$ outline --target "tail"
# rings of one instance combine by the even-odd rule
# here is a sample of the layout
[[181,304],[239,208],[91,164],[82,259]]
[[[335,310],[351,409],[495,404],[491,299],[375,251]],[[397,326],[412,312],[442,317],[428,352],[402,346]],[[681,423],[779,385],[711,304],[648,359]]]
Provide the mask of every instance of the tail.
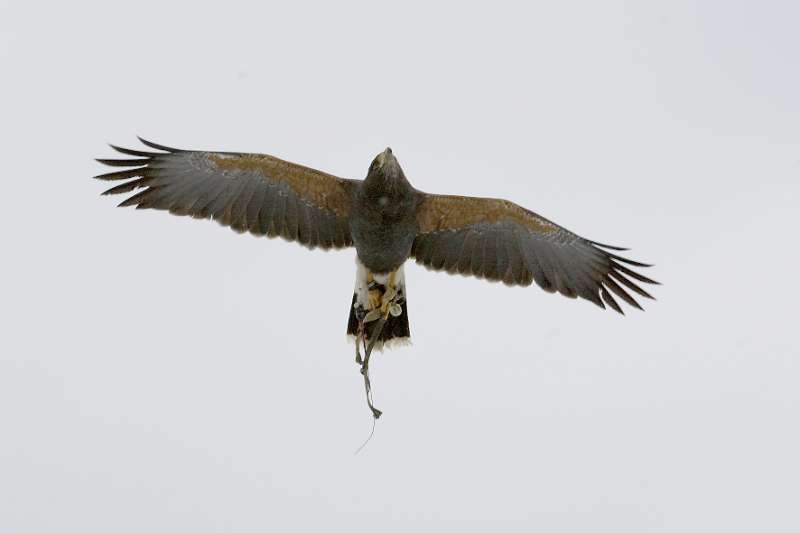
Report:
[[[370,291],[379,291],[382,295],[386,289],[387,276],[371,275],[363,265],[357,259],[358,267],[356,281],[356,285],[351,303],[347,329],[348,338],[358,339],[359,323],[371,308],[369,296]],[[375,345],[375,349],[382,350],[384,346],[391,347],[410,343],[410,334],[404,274],[402,265],[395,275],[396,288],[398,292],[396,300],[403,311],[397,316],[389,315]],[[366,338],[369,339],[378,321],[374,321],[365,324],[365,330]]]

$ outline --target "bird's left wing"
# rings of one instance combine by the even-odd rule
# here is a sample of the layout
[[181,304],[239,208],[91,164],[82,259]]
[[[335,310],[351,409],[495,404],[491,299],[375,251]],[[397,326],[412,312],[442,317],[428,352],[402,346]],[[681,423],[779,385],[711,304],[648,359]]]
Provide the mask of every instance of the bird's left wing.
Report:
[[642,309],[626,289],[646,298],[653,298],[635,282],[658,283],[624,266],[649,267],[602,249],[620,250],[624,249],[587,240],[512,202],[500,199],[421,194],[417,215],[419,230],[411,252],[416,261],[432,269],[502,281],[510,285],[529,285],[534,281],[546,291],[559,293],[572,298],[581,297],[605,308],[604,302],[619,313],[623,312],[611,293],[635,307]]
[[344,179],[267,155],[256,154],[178,150],[140,139],[146,146],[158,151],[142,151],[112,146],[117,152],[134,157],[130,159],[97,159],[101,163],[116,167],[136,167],[96,176],[100,180],[127,180],[102,194],[129,193],[139,188],[143,189],[118,205],[165,210],[173,214],[203,218],[211,218],[238,231],[296,241],[309,247],[341,248],[353,245],[348,222],[357,181]]

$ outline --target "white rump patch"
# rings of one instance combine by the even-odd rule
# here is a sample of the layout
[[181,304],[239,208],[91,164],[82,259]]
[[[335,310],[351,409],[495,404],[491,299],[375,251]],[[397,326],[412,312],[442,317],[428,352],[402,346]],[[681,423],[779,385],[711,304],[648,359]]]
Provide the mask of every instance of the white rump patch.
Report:
[[[354,292],[356,299],[355,305],[367,310],[369,303],[369,296],[368,279],[369,271],[356,255],[357,271]],[[399,293],[406,297],[404,269],[404,264],[398,268],[395,278],[396,287]],[[373,274],[374,281],[381,285],[385,286],[389,278],[389,274]]]

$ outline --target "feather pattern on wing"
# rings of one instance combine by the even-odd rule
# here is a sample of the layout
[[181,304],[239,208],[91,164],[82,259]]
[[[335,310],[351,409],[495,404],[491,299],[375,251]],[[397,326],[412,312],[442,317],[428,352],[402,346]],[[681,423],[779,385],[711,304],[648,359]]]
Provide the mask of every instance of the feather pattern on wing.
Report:
[[544,218],[508,200],[422,194],[417,213],[419,228],[411,253],[417,262],[432,269],[504,282],[509,285],[529,285],[534,282],[547,292],[558,292],[570,298],[582,297],[603,308],[607,305],[618,312],[623,312],[612,294],[634,307],[642,309],[627,289],[645,298],[653,298],[635,282],[654,284],[658,283],[624,266],[646,267],[650,266],[611,253],[603,249],[620,250],[624,249],[587,240]]
[[211,218],[238,231],[296,241],[311,248],[342,248],[352,245],[349,224],[350,212],[357,181],[344,179],[267,155],[257,154],[179,150],[139,139],[148,147],[158,151],[143,151],[111,146],[114,150],[134,158],[130,159],[97,159],[101,163],[114,167],[135,167],[96,176],[100,180],[120,180],[125,182],[107,190],[103,194],[121,194],[143,189],[125,200],[119,205],[166,210],[173,214],[201,218]]

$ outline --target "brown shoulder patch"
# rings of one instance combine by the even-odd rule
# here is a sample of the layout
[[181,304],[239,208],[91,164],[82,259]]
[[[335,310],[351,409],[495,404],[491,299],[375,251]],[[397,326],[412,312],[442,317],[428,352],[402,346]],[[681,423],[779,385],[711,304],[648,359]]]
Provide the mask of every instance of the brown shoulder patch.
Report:
[[457,196],[431,195],[425,195],[418,209],[417,218],[421,233],[427,233],[444,230],[453,230],[465,228],[483,222],[490,222],[513,221],[535,232],[542,233],[549,233],[556,230],[558,226],[510,201],[498,199]]
[[255,172],[260,173],[266,179],[287,183],[298,196],[310,202],[320,208],[331,210],[340,216],[347,216],[351,208],[351,195],[345,180],[323,172],[286,161],[272,156],[260,154],[226,154],[208,153],[208,159],[222,171],[232,171]]

